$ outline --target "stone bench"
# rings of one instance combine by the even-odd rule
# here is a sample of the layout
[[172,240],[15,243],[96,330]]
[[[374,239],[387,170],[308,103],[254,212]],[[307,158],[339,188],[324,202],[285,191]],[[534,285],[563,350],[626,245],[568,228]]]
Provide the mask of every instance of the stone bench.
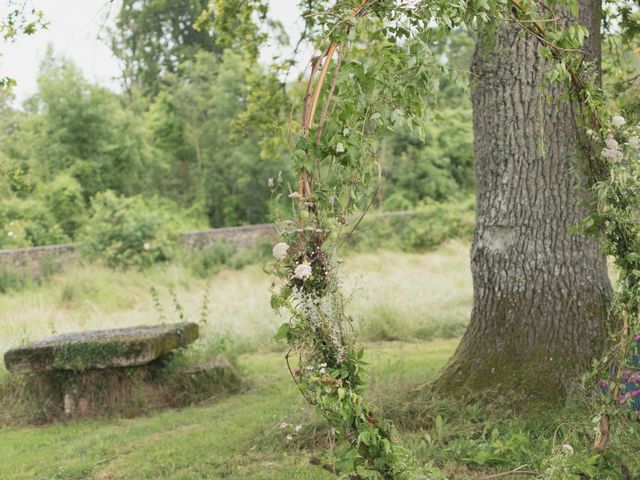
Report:
[[[56,391],[60,409],[64,411],[65,417],[80,417],[95,411],[118,410],[120,406],[139,402],[140,393],[149,392],[148,398],[156,398],[159,390],[166,392],[169,397],[173,394],[157,381],[157,370],[163,366],[162,359],[177,349],[187,347],[199,337],[198,325],[194,323],[148,326],[72,333],[51,337],[9,350],[4,355],[5,367],[11,372],[26,374],[47,382],[50,389]],[[210,373],[220,376],[222,365],[218,361]],[[229,364],[230,375],[235,374]],[[187,372],[192,375],[196,372]]]
[[9,350],[4,355],[6,369],[13,372],[42,372],[56,370],[64,370],[81,371],[95,369],[133,367],[147,364],[160,357],[168,354],[178,348],[185,347],[195,341],[199,335],[198,325],[194,323],[182,323],[171,325],[162,325],[114,329],[72,333],[51,337]]

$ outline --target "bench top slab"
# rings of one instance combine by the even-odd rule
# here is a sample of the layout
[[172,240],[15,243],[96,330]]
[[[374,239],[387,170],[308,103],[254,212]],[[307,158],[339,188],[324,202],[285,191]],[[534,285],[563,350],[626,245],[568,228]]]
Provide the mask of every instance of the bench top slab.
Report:
[[178,348],[185,347],[197,339],[199,335],[198,325],[194,323],[180,323],[71,333],[50,337],[9,350],[4,354],[4,360],[7,370],[15,372],[39,372],[55,370],[80,370],[138,366],[146,364]]

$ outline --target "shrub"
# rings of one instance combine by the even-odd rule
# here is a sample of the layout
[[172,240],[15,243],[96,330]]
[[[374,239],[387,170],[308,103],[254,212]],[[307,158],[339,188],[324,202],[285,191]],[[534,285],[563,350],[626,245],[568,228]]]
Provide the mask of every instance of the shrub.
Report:
[[260,243],[254,247],[238,249],[234,244],[225,241],[221,241],[200,249],[194,250],[185,250],[182,255],[182,263],[197,276],[203,278],[213,275],[226,268],[236,269],[240,269],[245,266],[259,262],[270,255],[271,247],[271,242]]
[[73,238],[76,232],[85,222],[85,204],[82,193],[82,188],[79,182],[74,178],[65,174],[61,174],[55,178],[52,182],[45,184],[39,192],[51,212],[57,223],[63,231],[69,238]]
[[141,269],[172,258],[176,241],[175,226],[172,222],[169,210],[160,206],[157,201],[152,201],[139,196],[129,197],[118,196],[110,190],[95,196],[92,202],[92,215],[81,236],[86,254],[102,259],[109,267],[125,269],[132,267]]
[[69,238],[58,224],[55,218],[42,202],[33,198],[23,199],[15,197],[4,198],[0,204],[0,248],[15,248],[68,242]]

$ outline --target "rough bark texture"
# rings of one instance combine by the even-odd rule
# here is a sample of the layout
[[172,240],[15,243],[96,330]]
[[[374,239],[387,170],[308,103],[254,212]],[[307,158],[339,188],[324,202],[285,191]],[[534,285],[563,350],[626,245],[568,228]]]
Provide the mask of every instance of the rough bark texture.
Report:
[[[471,264],[474,288],[474,304],[470,324],[453,358],[440,379],[440,386],[449,391],[496,390],[505,394],[523,394],[541,400],[561,400],[566,388],[602,349],[606,338],[605,322],[611,291],[605,260],[596,238],[568,234],[568,228],[586,216],[577,192],[578,131],[572,105],[561,97],[561,90],[551,91],[542,84],[550,64],[540,57],[538,42],[514,25],[502,25],[494,35],[481,38],[477,45],[472,67],[474,87],[472,93],[477,192],[476,229],[471,254]],[[600,62],[600,1],[580,0],[580,22],[591,30],[589,54]]]

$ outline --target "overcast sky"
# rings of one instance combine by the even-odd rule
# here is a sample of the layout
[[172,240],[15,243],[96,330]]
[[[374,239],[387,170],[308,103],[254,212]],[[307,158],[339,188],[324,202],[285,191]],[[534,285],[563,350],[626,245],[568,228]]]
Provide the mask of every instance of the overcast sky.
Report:
[[[0,70],[0,77],[8,76],[15,79],[18,84],[14,91],[19,102],[37,91],[36,81],[39,64],[45,53],[48,44],[52,45],[56,53],[72,60],[82,69],[86,78],[101,85],[114,89],[119,88],[119,67],[109,48],[107,29],[112,25],[120,5],[120,0],[115,0],[110,6],[107,0],[35,0],[34,4],[43,11],[47,20],[50,24],[47,30],[40,31],[31,37],[21,37],[16,43],[1,45]],[[271,16],[283,22],[292,41],[296,41],[301,29],[301,24],[297,7],[297,0],[271,0]],[[8,9],[6,0],[0,0],[0,17],[5,15]],[[271,54],[263,52],[263,57]],[[276,50],[268,49],[270,53]]]

